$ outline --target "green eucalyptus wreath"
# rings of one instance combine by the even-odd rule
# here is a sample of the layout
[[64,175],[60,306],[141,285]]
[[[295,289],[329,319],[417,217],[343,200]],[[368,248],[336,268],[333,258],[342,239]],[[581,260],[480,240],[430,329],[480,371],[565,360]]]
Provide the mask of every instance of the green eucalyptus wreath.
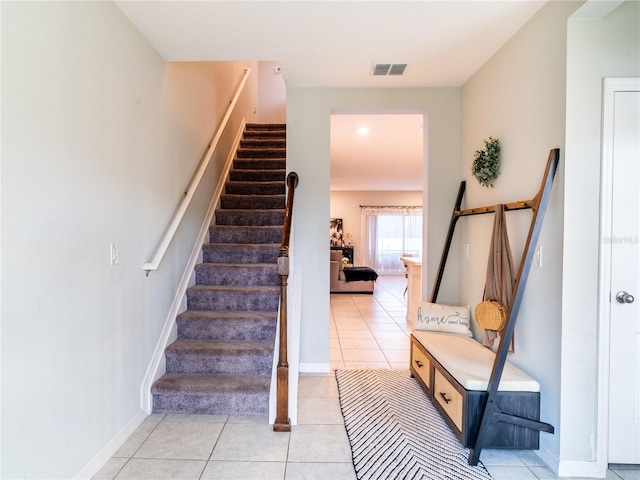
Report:
[[484,140],[484,148],[475,152],[474,159],[471,170],[473,175],[482,186],[493,188],[493,183],[499,175],[499,165],[500,141],[489,136],[489,140]]

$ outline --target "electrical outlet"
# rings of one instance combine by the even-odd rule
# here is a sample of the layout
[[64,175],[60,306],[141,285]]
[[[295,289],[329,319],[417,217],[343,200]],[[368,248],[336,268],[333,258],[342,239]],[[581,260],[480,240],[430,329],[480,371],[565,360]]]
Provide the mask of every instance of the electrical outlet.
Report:
[[469,244],[467,241],[464,245],[464,254],[465,258],[469,258],[470,254],[470,251]]

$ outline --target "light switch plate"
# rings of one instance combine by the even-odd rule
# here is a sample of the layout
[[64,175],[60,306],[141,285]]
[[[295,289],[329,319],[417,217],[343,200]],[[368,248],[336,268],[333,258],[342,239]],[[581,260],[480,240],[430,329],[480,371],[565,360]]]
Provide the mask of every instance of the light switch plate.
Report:
[[540,245],[538,246],[537,246],[535,251],[534,253],[533,266],[538,267],[542,267],[542,246]]
[[110,245],[110,261],[111,265],[115,265],[119,264],[119,251],[118,244],[112,243]]

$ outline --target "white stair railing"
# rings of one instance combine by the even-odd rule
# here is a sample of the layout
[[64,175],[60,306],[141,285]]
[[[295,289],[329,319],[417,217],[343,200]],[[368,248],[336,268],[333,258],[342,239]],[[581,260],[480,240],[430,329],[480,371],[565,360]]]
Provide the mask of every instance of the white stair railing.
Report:
[[204,157],[193,176],[188,188],[166,232],[155,253],[151,262],[144,263],[142,267],[148,276],[150,271],[157,270],[169,246],[200,183],[209,164],[214,152],[225,129],[251,72],[251,68],[246,68],[239,86],[214,136]]

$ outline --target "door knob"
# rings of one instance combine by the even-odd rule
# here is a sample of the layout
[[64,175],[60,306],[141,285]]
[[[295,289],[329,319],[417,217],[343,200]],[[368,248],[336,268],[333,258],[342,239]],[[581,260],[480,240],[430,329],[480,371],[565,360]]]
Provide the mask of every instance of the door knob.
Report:
[[621,291],[617,293],[616,298],[617,302],[622,304],[629,303],[633,303],[635,299],[634,298],[633,296],[624,291]]

